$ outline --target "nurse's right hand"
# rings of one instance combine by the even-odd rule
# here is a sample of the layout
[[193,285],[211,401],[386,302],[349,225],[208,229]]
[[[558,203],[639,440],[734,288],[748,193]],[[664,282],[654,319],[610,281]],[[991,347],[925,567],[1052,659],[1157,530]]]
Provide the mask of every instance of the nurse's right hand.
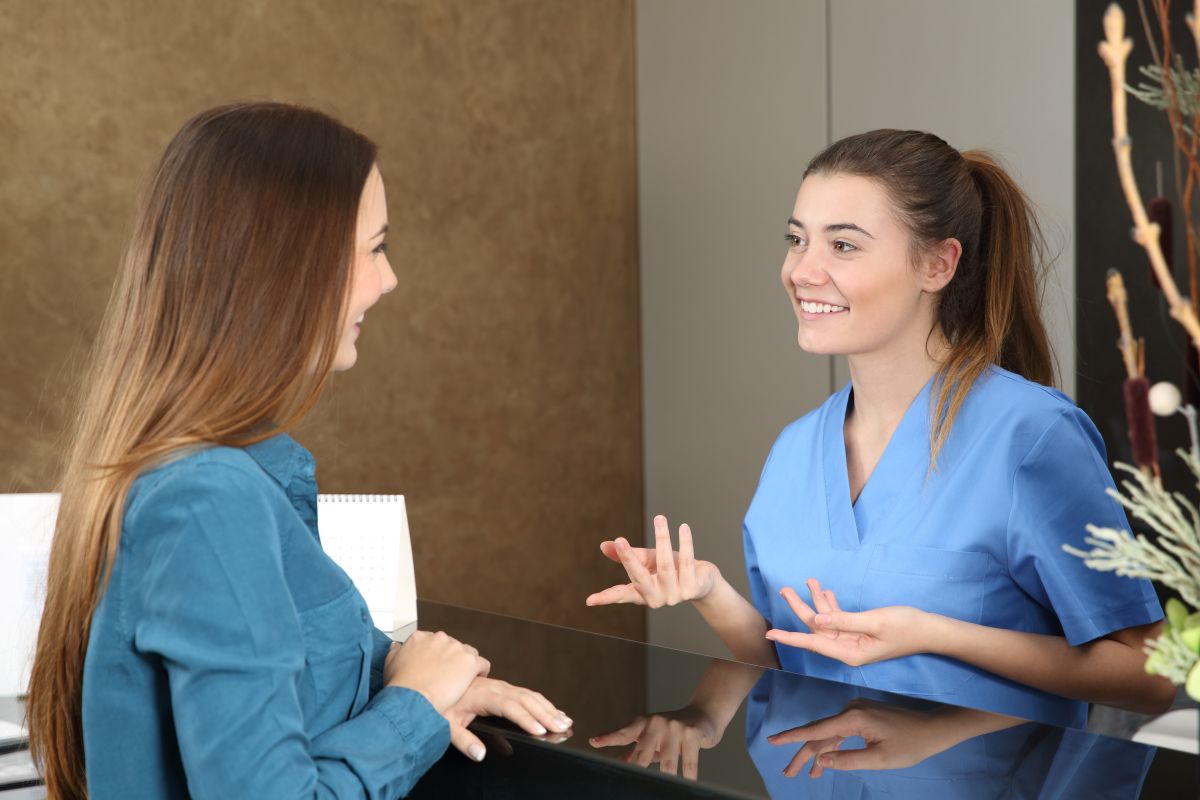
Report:
[[465,644],[442,632],[415,631],[402,646],[392,646],[385,660],[384,677],[385,685],[408,688],[420,692],[443,715],[460,700],[476,677],[487,676],[491,664],[472,646]]
[[681,525],[679,531],[679,551],[673,551],[668,521],[660,514],[654,518],[656,548],[634,548],[623,538],[602,542],[601,549],[605,556],[620,563],[625,569],[630,582],[613,586],[589,596],[585,603],[590,606],[627,603],[644,605],[652,608],[702,600],[710,594],[721,579],[720,570],[711,562],[697,561],[694,557],[692,534],[688,524]]

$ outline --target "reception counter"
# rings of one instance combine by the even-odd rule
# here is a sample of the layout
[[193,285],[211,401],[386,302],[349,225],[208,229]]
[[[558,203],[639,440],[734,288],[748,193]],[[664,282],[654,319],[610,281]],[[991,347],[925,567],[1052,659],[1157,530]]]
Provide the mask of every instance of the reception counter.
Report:
[[[486,761],[476,765],[452,750],[414,789],[415,798],[859,798],[872,797],[936,799],[1006,797],[1106,798],[1200,798],[1200,757],[1105,736],[1005,717],[603,636],[424,601],[419,608],[421,628],[443,630],[475,645],[493,661],[493,676],[545,691],[576,722],[568,737],[532,737],[503,722],[480,720],[474,726],[490,744]],[[795,778],[783,775],[803,744],[767,738],[822,719],[864,727],[880,737],[869,749],[869,769],[808,775],[811,764],[799,765]],[[628,687],[642,686],[642,706],[630,707]],[[840,751],[865,746],[858,737],[842,741]],[[567,661],[572,674],[561,673]]]
[[[640,643],[422,600],[419,604],[420,628],[445,631],[478,647],[492,662],[492,676],[542,691],[575,721],[568,734],[533,737],[500,720],[480,719],[471,726],[486,742],[489,755],[478,765],[451,749],[417,785],[410,797],[443,800],[454,798],[915,798],[1055,797],[1064,798],[1200,798],[1200,757],[1091,733],[1029,722],[974,709],[958,708]],[[822,737],[822,751],[859,752],[856,770],[813,770],[801,727],[819,721],[830,732],[862,731],[866,736]],[[45,797],[42,786],[0,788],[4,800]],[[20,717],[20,705],[0,701],[0,719]],[[25,753],[0,754],[0,768],[17,763]]]

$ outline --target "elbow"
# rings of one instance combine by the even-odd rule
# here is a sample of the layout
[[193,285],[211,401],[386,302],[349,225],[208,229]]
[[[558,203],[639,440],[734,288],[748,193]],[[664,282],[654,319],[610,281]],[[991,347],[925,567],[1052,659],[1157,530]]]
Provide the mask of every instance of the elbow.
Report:
[[1153,709],[1150,713],[1157,715],[1165,714],[1172,707],[1178,694],[1177,687],[1167,679],[1158,676],[1154,676],[1155,692],[1155,700]]
[[1134,702],[1129,705],[1128,710],[1147,715],[1158,716],[1166,713],[1172,706],[1177,695],[1177,687],[1167,679],[1160,676],[1147,675],[1144,691],[1139,692]]

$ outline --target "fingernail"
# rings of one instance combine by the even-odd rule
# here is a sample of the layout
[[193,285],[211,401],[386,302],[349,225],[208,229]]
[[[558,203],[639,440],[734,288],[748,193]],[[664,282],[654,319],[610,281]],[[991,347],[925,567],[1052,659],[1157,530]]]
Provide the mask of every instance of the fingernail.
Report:
[[469,751],[470,757],[477,762],[480,762],[485,758],[486,751],[482,744],[475,744],[470,746]]
[[823,755],[818,758],[818,763],[823,767],[828,767],[832,765],[832,758],[827,755]]
[[815,620],[818,625],[827,625],[831,623],[831,616],[827,614],[817,614]]
[[548,732],[546,728],[539,724],[535,724],[533,731],[537,735],[544,735]]

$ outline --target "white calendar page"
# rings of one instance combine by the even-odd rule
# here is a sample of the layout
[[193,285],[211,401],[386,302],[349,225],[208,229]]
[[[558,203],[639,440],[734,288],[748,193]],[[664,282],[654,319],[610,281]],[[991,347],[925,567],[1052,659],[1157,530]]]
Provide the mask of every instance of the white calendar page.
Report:
[[415,581],[405,503],[403,495],[323,495],[318,495],[318,525],[323,549],[350,577],[364,598],[376,626],[387,633],[417,621]]
[[30,494],[0,494],[0,696],[19,695],[26,693],[45,594],[49,552],[59,501],[58,494]]

